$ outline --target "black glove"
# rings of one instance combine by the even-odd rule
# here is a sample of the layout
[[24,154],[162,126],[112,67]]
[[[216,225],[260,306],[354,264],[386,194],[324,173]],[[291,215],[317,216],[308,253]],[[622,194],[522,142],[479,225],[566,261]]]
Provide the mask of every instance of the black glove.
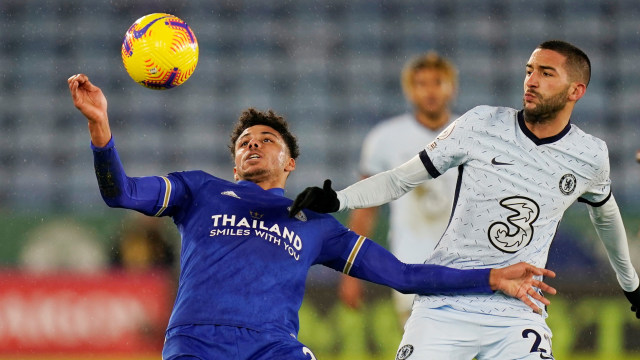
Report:
[[640,319],[640,287],[635,290],[632,292],[623,291],[625,295],[632,305],[631,307],[631,311],[636,313],[636,318]]
[[294,201],[289,211],[289,216],[293,217],[302,209],[307,208],[313,211],[321,213],[328,213],[337,211],[339,208],[339,201],[337,197],[337,193],[331,188],[331,180],[327,179],[324,182],[323,188],[315,187],[308,187],[299,194]]

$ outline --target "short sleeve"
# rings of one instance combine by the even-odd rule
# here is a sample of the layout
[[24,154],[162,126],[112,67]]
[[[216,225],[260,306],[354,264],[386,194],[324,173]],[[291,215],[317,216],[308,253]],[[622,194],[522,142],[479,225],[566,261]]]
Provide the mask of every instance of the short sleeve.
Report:
[[602,161],[600,165],[600,170],[593,179],[589,187],[578,200],[580,202],[586,203],[592,206],[596,206],[597,207],[603,205],[610,198],[611,194],[610,166],[607,147],[605,143],[601,141],[602,152],[601,150],[602,157]]
[[453,122],[419,153],[420,158],[431,177],[436,178],[451,168],[455,168],[465,162],[470,151],[469,146],[469,139],[473,137],[473,128],[470,124],[474,114],[471,110]]

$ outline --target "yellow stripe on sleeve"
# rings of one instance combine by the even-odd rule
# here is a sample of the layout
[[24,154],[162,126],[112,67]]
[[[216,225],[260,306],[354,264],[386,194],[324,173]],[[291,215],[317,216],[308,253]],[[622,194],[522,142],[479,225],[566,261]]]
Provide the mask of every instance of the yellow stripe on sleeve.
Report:
[[166,209],[168,205],[170,196],[171,194],[171,183],[167,177],[161,176],[165,183],[165,193],[162,206],[161,209],[153,216],[160,216]]
[[346,263],[343,270],[343,273],[348,275],[357,256],[357,255],[361,248],[366,238],[364,236],[360,236],[353,247]]

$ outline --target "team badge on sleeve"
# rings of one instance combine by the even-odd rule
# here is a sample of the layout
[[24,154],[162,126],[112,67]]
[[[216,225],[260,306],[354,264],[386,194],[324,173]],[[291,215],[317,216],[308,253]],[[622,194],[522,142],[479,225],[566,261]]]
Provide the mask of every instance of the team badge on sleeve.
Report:
[[396,357],[396,360],[403,360],[409,358],[409,356],[413,353],[414,347],[408,344],[403,346],[398,350]]

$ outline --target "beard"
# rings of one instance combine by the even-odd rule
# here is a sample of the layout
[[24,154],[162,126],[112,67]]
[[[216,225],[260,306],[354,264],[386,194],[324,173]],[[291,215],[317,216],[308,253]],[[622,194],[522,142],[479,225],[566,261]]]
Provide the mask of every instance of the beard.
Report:
[[523,98],[524,116],[525,121],[532,124],[541,124],[549,122],[552,119],[564,108],[567,103],[567,93],[569,86],[567,88],[560,92],[547,98],[543,98],[538,93],[533,93],[539,98],[540,102],[534,109],[527,109]]

